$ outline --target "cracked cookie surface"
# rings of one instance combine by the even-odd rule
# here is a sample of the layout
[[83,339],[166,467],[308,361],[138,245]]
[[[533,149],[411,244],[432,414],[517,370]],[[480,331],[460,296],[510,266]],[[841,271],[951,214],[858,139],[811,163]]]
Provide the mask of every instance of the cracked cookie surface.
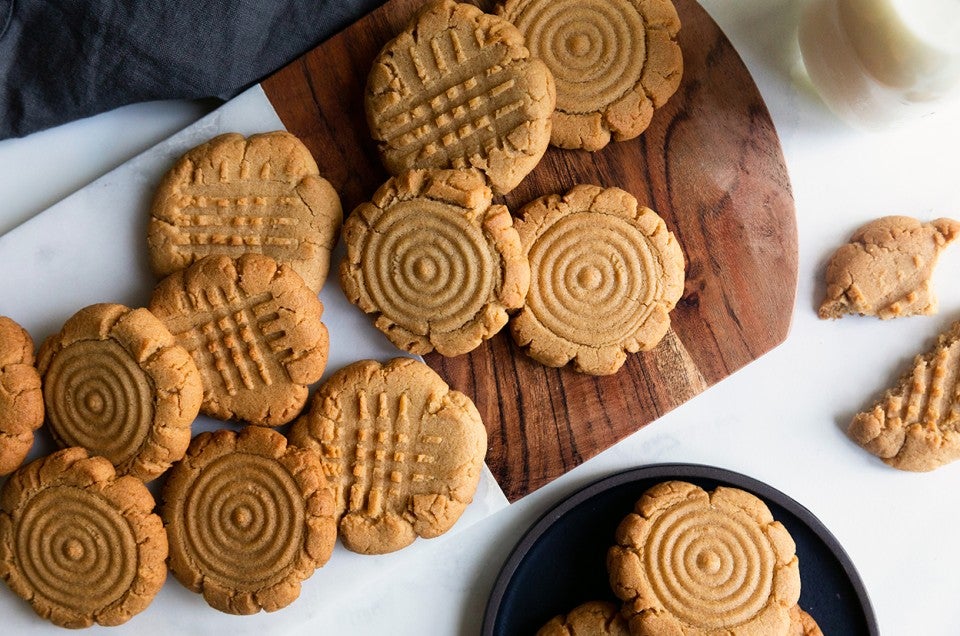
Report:
[[607,565],[613,592],[624,601],[623,611],[633,636],[666,634],[760,636],[787,633],[791,622],[790,610],[797,604],[800,592],[799,564],[795,552],[795,543],[783,525],[775,521],[764,502],[744,490],[720,486],[710,493],[688,482],[666,481],[648,489],[616,530],[616,545],[608,551]]
[[629,631],[626,622],[620,613],[618,606],[613,603],[602,601],[592,601],[580,605],[564,615],[556,616],[537,631],[536,636],[629,636]]
[[557,367],[572,361],[575,370],[594,375],[614,374],[625,362],[626,354],[654,348],[670,328],[669,314],[683,293],[684,259],[678,243],[661,218],[651,209],[639,206],[635,197],[620,189],[579,184],[565,194],[544,196],[523,207],[515,224],[530,265],[531,283],[523,309],[510,321],[514,341],[540,363]]
[[356,362],[338,371],[318,389],[307,412],[291,427],[290,443],[316,452],[337,490],[340,541],[353,552],[380,554],[401,549],[420,537],[436,537],[451,528],[472,500],[480,478],[488,439],[479,412],[467,396],[452,389],[426,364],[409,358],[396,358],[385,364],[369,360]]
[[247,254],[235,259],[224,256],[209,256],[161,281],[154,290],[149,309],[166,325],[178,343],[191,353],[203,380],[202,413],[221,419],[238,419],[255,425],[278,426],[291,421],[300,411],[308,398],[308,385],[319,380],[325,368],[329,345],[327,328],[321,320],[323,305],[317,296],[291,267],[260,254]]
[[375,315],[375,324],[398,348],[422,355],[434,350],[447,357],[470,352],[508,323],[507,311],[521,307],[529,287],[530,271],[510,214],[505,206],[492,204],[492,192],[478,172],[453,170],[410,170],[385,182],[369,202],[359,205],[343,226],[347,253],[340,265],[340,283],[348,299],[366,313]]
[[67,320],[60,332],[45,341],[38,354],[38,369],[43,379],[43,394],[49,430],[60,447],[79,446],[112,462],[120,475],[129,474],[147,482],[159,476],[183,455],[190,441],[192,424],[198,413],[203,392],[200,374],[189,353],[176,343],[173,336],[160,320],[144,308],[132,309],[116,304],[95,304],[82,309]]
[[300,594],[301,582],[329,560],[336,538],[334,495],[314,453],[289,445],[283,435],[267,428],[249,427],[238,433],[225,430],[197,435],[183,460],[173,468],[163,488],[161,513],[169,538],[171,572],[189,589],[202,595],[209,605],[226,613],[244,615],[281,609],[294,601]]
[[21,465],[33,444],[35,432],[43,423],[44,411],[40,376],[35,367],[34,344],[29,334],[18,324],[8,317],[0,316],[0,476],[8,474]]
[[157,274],[167,275],[190,265],[203,257],[214,254],[236,257],[244,253],[262,253],[291,266],[316,293],[321,289],[329,271],[331,251],[336,242],[342,218],[339,196],[330,184],[319,175],[317,164],[305,146],[294,136],[283,130],[244,137],[236,133],[223,134],[187,152],[163,178],[154,197],[148,232],[148,244],[152,267]]
[[498,13],[519,29],[532,56],[543,61],[551,71],[556,85],[556,109],[552,118],[551,144],[564,148],[580,148],[596,152],[612,140],[620,141],[637,137],[647,128],[655,110],[663,105],[679,86],[683,68],[682,53],[675,39],[681,24],[671,0],[507,0],[498,7]]
[[168,545],[161,518],[153,512],[155,500],[141,481],[131,476],[117,476],[113,465],[103,457],[90,457],[84,449],[72,446],[26,465],[11,475],[0,494],[0,575],[17,595],[29,601],[37,614],[62,627],[83,628],[95,623],[106,626],[122,624],[149,605],[166,580]]
[[425,5],[403,32],[386,44],[374,62],[367,82],[365,102],[368,125],[387,169],[394,175],[411,168],[473,168],[482,171],[497,194],[509,192],[536,166],[549,144],[552,116],[556,98],[552,74],[542,62],[531,57],[518,30],[503,18],[484,13],[474,5],[441,0]]
[[855,415],[848,429],[849,436],[866,450],[879,457],[890,466],[904,470],[917,471],[928,471],[960,458],[960,343],[960,321],[952,324],[948,331],[940,335],[936,344],[931,350],[915,358],[913,368],[871,408]]
[[884,319],[915,315],[928,315],[936,312],[937,302],[931,287],[931,279],[940,251],[960,234],[960,223],[951,219],[943,218],[926,223],[904,216],[888,216],[874,220],[858,229],[849,242],[838,249],[831,258],[826,269],[826,293],[818,312],[820,319],[839,318],[846,314],[874,315]]

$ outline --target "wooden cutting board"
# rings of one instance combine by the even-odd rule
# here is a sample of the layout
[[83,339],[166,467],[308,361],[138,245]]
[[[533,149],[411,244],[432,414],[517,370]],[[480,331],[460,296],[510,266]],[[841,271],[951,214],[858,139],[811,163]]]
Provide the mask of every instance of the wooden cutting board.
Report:
[[[489,431],[488,464],[511,502],[537,489],[714,384],[784,341],[788,332],[797,284],[797,241],[793,199],[779,141],[765,104],[744,65],[720,29],[694,0],[674,0],[683,25],[679,37],[685,65],[681,86],[665,107],[657,111],[648,130],[638,139],[612,144],[598,153],[550,149],[536,169],[502,201],[513,211],[540,195],[564,191],[578,182],[621,187],[658,212],[676,236],[687,258],[685,294],[672,314],[672,330],[655,350],[631,356],[617,375],[599,378],[543,366],[531,360],[511,342],[507,329],[470,354],[452,358],[429,354],[425,360],[453,386],[473,397]],[[362,97],[368,71],[380,48],[403,27],[423,2],[416,0],[393,0],[262,82],[263,88],[286,127],[304,140],[318,161],[321,173],[339,190],[346,211],[366,199],[387,178],[366,125]]]

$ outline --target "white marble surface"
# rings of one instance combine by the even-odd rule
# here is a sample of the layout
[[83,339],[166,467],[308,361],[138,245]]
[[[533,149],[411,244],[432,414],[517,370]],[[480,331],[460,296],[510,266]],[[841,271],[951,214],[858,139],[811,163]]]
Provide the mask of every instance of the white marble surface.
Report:
[[[885,214],[909,214],[925,220],[945,215],[960,219],[960,188],[957,177],[960,105],[945,105],[937,115],[885,132],[864,133],[847,127],[825,109],[808,87],[797,57],[795,29],[801,3],[795,0],[702,0],[744,58],[771,111],[782,142],[795,195],[799,236],[799,287],[790,335],[784,345],[543,489],[447,539],[421,543],[385,581],[338,590],[335,602],[299,603],[279,613],[247,620],[218,615],[173,585],[167,584],[159,600],[191,608],[172,619],[184,632],[197,633],[212,624],[237,632],[361,634],[477,634],[486,600],[500,566],[525,530],[549,507],[584,484],[618,470],[665,461],[706,463],[738,471],[770,483],[805,505],[833,531],[856,564],[872,600],[882,634],[952,635],[960,632],[960,545],[952,536],[960,521],[960,462],[923,475],[893,471],[851,443],[842,432],[852,413],[874,399],[935,336],[960,314],[960,245],[947,249],[934,279],[941,305],[937,316],[888,321],[852,317],[824,323],[815,316],[825,259],[861,223]],[[0,224],[4,229],[50,203],[51,193],[76,186],[77,176],[107,172],[124,152],[104,152],[105,138],[129,150],[146,148],[203,105],[170,103],[133,107],[17,141],[0,142]],[[55,632],[0,587],[0,606],[31,633]],[[11,299],[30,276],[15,266],[5,269],[0,311],[22,319]],[[161,633],[160,612],[153,619],[133,620],[129,627],[141,633]],[[8,246],[16,231],[0,239],[0,255],[13,248],[27,254],[40,246]],[[52,329],[61,315],[35,315],[37,328]],[[91,290],[54,289],[84,298]],[[29,157],[44,157],[41,170]]]

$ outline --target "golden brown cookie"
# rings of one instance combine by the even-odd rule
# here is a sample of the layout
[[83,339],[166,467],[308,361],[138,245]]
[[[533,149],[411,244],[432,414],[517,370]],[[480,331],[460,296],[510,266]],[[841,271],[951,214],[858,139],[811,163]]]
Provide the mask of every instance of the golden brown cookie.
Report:
[[556,616],[537,631],[536,636],[630,636],[627,624],[615,604],[602,601],[592,601],[580,605],[565,615]]
[[347,255],[340,265],[340,283],[348,299],[367,313],[376,314],[375,324],[399,348],[422,355],[435,349],[444,356],[455,356],[472,350],[507,324],[507,311],[521,307],[529,286],[529,268],[510,214],[505,206],[492,204],[492,193],[476,171],[438,170],[412,170],[385,182],[370,201],[359,206],[343,226]]
[[542,62],[531,58],[517,29],[498,16],[486,14],[473,5],[445,0],[438,0],[425,5],[402,33],[386,44],[374,62],[367,83],[365,104],[369,128],[378,145],[386,168],[394,175],[411,168],[475,168],[483,172],[497,194],[511,191],[538,163],[550,140],[550,122],[555,103],[555,90],[551,74]]
[[954,323],[946,333],[941,334],[935,347],[915,358],[913,367],[872,407],[855,415],[848,430],[850,437],[865,449],[879,457],[890,466],[903,470],[928,471],[960,458],[960,366],[960,321]]
[[740,489],[718,486],[711,494],[687,482],[673,481],[658,484],[646,491],[616,531],[617,545],[610,549],[607,562],[611,585],[616,595],[625,601],[623,611],[634,636],[669,634],[733,634],[740,636],[787,634],[790,624],[790,609],[796,605],[800,592],[799,566],[793,539],[760,499]]
[[680,246],[657,213],[639,205],[634,197],[621,189],[578,185],[564,195],[543,196],[524,207],[515,225],[530,263],[531,281],[525,306],[510,324],[515,341],[537,360],[550,366],[563,366],[572,360],[576,371],[597,375],[613,374],[624,364],[626,353],[652,349],[669,330],[669,314],[683,293],[684,261]]
[[37,614],[60,626],[74,628],[122,624],[148,606],[166,579],[167,538],[160,517],[153,513],[154,499],[142,482],[131,476],[117,476],[112,464],[103,457],[89,457],[86,451],[77,447],[61,450],[18,469],[8,480],[0,494],[0,575],[17,595],[30,602]]
[[835,252],[826,269],[826,295],[819,309],[819,318],[839,318],[846,314],[874,315],[884,319],[906,316],[934,314],[937,308],[937,300],[931,288],[931,277],[941,250],[960,234],[960,223],[945,217],[925,224],[906,216],[888,216],[873,221],[859,228],[847,243]]
[[40,377],[34,365],[34,344],[29,334],[16,322],[4,316],[0,316],[0,476],[8,474],[20,466],[26,457],[34,441],[34,432],[43,424],[44,412]]
[[224,256],[206,257],[185,270],[170,275],[156,286],[149,309],[165,323],[178,342],[192,354],[203,380],[204,392],[201,412],[220,419],[234,418],[258,425],[277,426],[290,421],[300,412],[308,396],[308,385],[319,380],[325,368],[328,350],[328,332],[321,319],[323,304],[289,265],[279,265],[266,255],[247,254],[234,259]]
[[819,626],[812,616],[798,606],[794,606],[790,612],[791,622],[789,636],[823,636],[823,633]]
[[225,430],[197,435],[183,460],[172,469],[163,490],[161,512],[170,541],[170,567],[175,577],[189,589],[202,595],[212,607],[230,614],[252,614],[261,610],[274,611],[291,604],[300,594],[301,582],[329,560],[336,539],[335,498],[315,454],[289,445],[281,433],[264,428],[249,427],[238,433]]
[[116,304],[96,304],[80,310],[65,323],[61,331],[44,342],[38,354],[38,368],[43,380],[43,395],[50,433],[61,447],[79,446],[112,462],[120,475],[129,474],[145,481],[155,479],[183,455],[191,438],[191,425],[198,413],[202,396],[201,376],[188,352],[176,343],[168,328],[146,309],[132,309]]
[[470,502],[477,487],[486,450],[486,432],[475,405],[463,394],[452,389],[425,364],[409,358],[397,358],[384,365],[370,360],[357,362],[338,371],[320,387],[313,399],[310,410],[295,423],[290,432],[290,443],[318,452],[326,474],[334,481],[338,491],[339,534],[345,547],[358,553],[375,554],[390,552],[407,546],[418,537],[435,537],[450,529]]
[[340,200],[332,186],[319,175],[317,164],[305,146],[294,136],[283,130],[244,137],[235,133],[223,134],[187,152],[164,177],[154,197],[148,233],[149,254],[154,271],[162,276],[173,273],[208,255],[238,256],[248,252],[266,254],[279,262],[289,263],[315,293],[322,288],[330,266],[330,253],[336,242],[342,217]]
[[497,12],[519,29],[532,56],[543,61],[551,71],[556,84],[556,108],[552,120],[551,144],[564,148],[581,148],[594,151],[606,146],[612,139],[620,141],[637,137],[647,128],[655,109],[663,105],[679,86],[683,68],[682,53],[675,39],[681,24],[671,0],[505,0]]

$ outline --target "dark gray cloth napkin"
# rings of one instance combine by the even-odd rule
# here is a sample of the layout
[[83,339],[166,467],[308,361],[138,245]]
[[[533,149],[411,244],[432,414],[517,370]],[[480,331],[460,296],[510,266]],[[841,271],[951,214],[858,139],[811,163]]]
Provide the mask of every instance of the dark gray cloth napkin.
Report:
[[230,98],[377,7],[381,0],[0,0],[0,139],[19,136],[135,102],[160,99]]

